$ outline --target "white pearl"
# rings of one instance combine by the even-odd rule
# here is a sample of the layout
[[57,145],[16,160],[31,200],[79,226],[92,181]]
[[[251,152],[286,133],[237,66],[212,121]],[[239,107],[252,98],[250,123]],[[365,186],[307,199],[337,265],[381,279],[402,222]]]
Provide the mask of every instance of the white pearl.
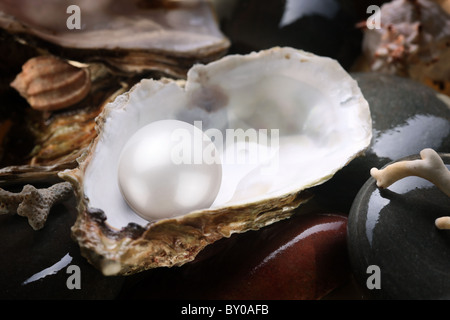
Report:
[[118,176],[119,186],[123,196],[130,207],[139,215],[145,219],[150,220],[173,217],[181,215],[197,209],[209,208],[214,201],[219,191],[222,178],[222,167],[219,154],[210,138],[198,128],[188,123],[176,120],[160,120],[152,123],[138,130],[129,140],[122,151],[119,161]]

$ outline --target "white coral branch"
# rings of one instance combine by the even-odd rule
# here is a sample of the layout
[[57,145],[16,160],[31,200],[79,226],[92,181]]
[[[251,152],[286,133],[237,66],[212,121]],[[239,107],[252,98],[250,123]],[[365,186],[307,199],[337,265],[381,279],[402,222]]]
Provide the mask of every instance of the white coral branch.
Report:
[[[383,169],[372,168],[370,174],[376,179],[378,188],[386,188],[399,180],[409,176],[417,176],[426,179],[432,183],[443,192],[450,197],[450,172],[437,152],[432,149],[428,148],[420,152],[421,159],[406,161],[400,161],[387,166]],[[436,220],[435,225],[440,229],[450,229],[450,217],[441,217]]]

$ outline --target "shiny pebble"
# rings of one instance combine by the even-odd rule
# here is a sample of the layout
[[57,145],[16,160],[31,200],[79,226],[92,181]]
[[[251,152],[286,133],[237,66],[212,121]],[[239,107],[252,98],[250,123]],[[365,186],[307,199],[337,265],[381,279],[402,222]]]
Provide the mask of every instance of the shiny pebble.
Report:
[[[435,219],[444,216],[448,216],[450,211],[450,199],[443,193],[428,181],[418,177],[408,177],[396,182],[386,189],[377,188],[375,180],[370,178],[361,189],[354,202],[348,218],[348,238],[349,254],[354,275],[361,287],[365,289],[373,298],[403,300],[450,299],[450,231],[436,228]],[[450,156],[443,156],[444,161],[449,168]],[[413,159],[413,156],[401,159]]]
[[[316,0],[312,1],[286,0],[266,0],[262,6],[260,0],[243,0],[239,1],[219,0],[214,0],[218,7],[222,28],[225,34],[231,41],[232,45],[230,49],[231,53],[247,53],[277,46],[287,46],[297,48],[323,56],[331,57],[339,61],[342,66],[347,69],[353,64],[360,52],[360,42],[362,38],[362,32],[354,26],[362,19],[356,15],[360,5],[355,5],[355,1],[341,0]],[[366,6],[363,20],[370,16],[365,14]]]
[[325,201],[335,210],[343,212],[348,212],[357,193],[370,176],[370,168],[375,167],[380,168],[390,162],[410,155],[417,154],[425,148],[431,148],[438,152],[448,152],[450,148],[450,108],[437,96],[437,92],[428,87],[410,79],[400,77],[369,72],[352,74],[369,104],[371,112],[373,129],[373,135],[371,143],[364,155],[355,159],[348,165],[341,170],[328,182],[320,188]]
[[237,300],[301,300],[320,299],[349,281],[350,273],[346,241],[347,218],[342,215],[329,213],[313,213],[309,214],[299,214],[259,230],[233,235],[229,238],[222,239],[207,247],[193,262],[177,268],[158,268],[142,274],[135,286],[131,281],[120,297],[126,299],[194,299]]
[[187,213],[193,210],[208,208],[214,201],[220,188],[222,177],[222,168],[218,153],[209,137],[198,128],[188,123],[176,120],[160,120],[152,123],[138,130],[129,140],[122,151],[119,162],[118,175],[119,184],[123,197],[134,211],[145,219],[150,220],[172,217]]

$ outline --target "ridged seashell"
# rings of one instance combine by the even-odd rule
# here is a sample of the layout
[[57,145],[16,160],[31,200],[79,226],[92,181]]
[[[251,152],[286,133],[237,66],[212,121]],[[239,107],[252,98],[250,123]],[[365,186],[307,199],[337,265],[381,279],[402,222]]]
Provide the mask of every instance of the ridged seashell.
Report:
[[90,91],[91,85],[89,71],[84,68],[78,68],[61,59],[51,56],[39,56],[28,60],[22,67],[22,71],[11,84],[28,102],[32,108],[42,111],[52,111],[62,109],[73,105],[85,98]]

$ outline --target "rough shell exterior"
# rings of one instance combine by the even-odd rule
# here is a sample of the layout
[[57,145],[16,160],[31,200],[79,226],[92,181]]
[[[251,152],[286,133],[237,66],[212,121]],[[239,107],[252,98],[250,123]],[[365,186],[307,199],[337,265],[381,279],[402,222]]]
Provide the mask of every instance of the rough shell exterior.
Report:
[[[233,233],[245,232],[251,230],[256,230],[273,223],[290,217],[296,208],[310,199],[312,195],[308,192],[298,193],[294,192],[284,198],[259,203],[251,206],[245,205],[218,210],[204,211],[190,214],[180,219],[164,219],[144,227],[132,223],[118,231],[108,227],[105,214],[101,211],[90,210],[84,200],[79,203],[79,216],[72,230],[73,238],[79,243],[82,255],[105,275],[127,275],[158,267],[165,267],[180,266],[195,259],[196,255],[208,245],[224,237],[228,237]],[[78,183],[83,180],[69,180],[74,178],[65,176],[79,191],[83,188]],[[83,193],[78,193],[76,197],[83,197]]]

